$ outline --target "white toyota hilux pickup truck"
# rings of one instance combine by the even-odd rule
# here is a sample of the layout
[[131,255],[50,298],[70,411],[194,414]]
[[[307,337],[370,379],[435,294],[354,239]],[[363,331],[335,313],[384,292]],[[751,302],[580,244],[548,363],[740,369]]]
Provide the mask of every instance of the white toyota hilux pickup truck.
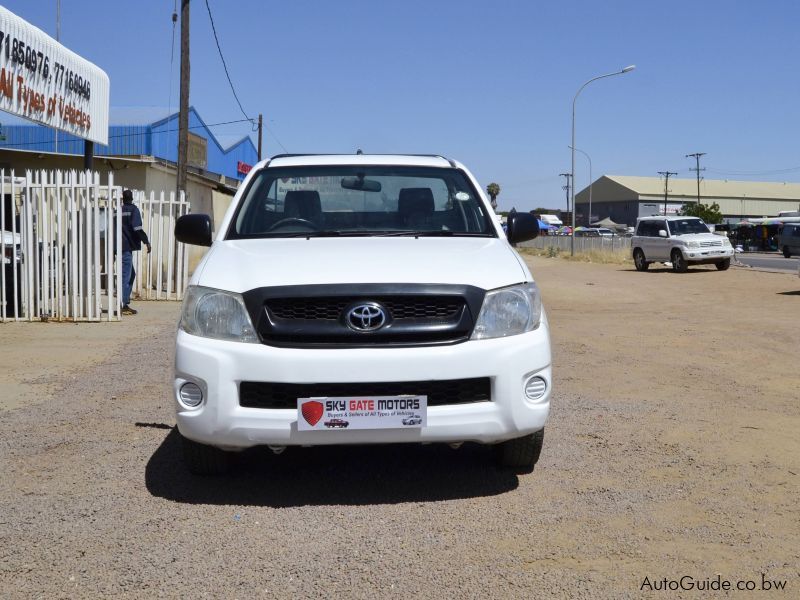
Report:
[[180,217],[175,226],[178,241],[211,247],[191,277],[177,334],[174,397],[185,462],[192,473],[211,474],[227,470],[232,453],[255,446],[267,446],[279,453],[289,446],[356,444],[476,442],[494,446],[499,466],[530,472],[540,456],[552,389],[550,336],[539,290],[523,260],[510,245],[538,235],[538,221],[529,213],[510,214],[504,234],[479,184],[461,163],[438,156],[357,155],[282,155],[260,163],[249,172],[212,239],[212,219],[199,213]]

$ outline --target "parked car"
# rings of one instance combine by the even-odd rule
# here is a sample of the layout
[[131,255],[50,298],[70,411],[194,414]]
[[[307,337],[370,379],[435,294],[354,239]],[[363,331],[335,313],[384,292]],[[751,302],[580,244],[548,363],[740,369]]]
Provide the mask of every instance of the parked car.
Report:
[[[289,446],[384,443],[477,442],[494,446],[498,466],[524,471],[532,469],[540,456],[552,389],[551,350],[548,324],[534,278],[511,245],[538,236],[538,219],[526,212],[509,214],[505,235],[480,184],[462,164],[442,156],[358,155],[282,155],[259,163],[247,174],[213,240],[211,218],[193,213],[177,220],[175,231],[178,241],[211,247],[194,272],[185,296],[176,343],[174,399],[185,462],[192,473],[218,473],[226,470],[231,452],[263,444],[278,452]],[[325,410],[341,410],[352,399],[380,396],[372,429],[336,431],[299,428],[298,399],[325,398]],[[381,407],[416,402],[426,427],[403,428],[396,419],[380,419]]]
[[575,237],[601,237],[599,230],[595,228],[586,228],[584,229],[576,229],[574,233]]
[[613,231],[607,228],[597,228],[598,234],[602,237],[612,237],[616,234]]
[[685,272],[692,264],[714,264],[718,270],[728,270],[733,254],[733,249],[727,237],[711,233],[703,221],[696,217],[667,216],[638,218],[636,231],[631,241],[632,253],[635,266],[638,271],[646,271],[652,262],[670,262],[674,271]]
[[417,425],[422,423],[422,417],[419,415],[412,415],[414,416],[407,417],[402,419],[402,425]]
[[789,258],[794,255],[800,255],[800,223],[786,223],[783,226],[779,239],[779,248],[782,250],[784,257]]

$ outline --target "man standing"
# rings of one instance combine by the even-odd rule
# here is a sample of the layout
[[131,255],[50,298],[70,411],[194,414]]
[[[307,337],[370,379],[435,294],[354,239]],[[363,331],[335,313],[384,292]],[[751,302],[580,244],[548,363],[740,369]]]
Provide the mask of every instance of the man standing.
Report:
[[131,190],[127,189],[123,191],[122,224],[122,300],[123,307],[121,311],[123,315],[134,315],[138,312],[129,306],[132,289],[136,274],[133,265],[132,252],[141,250],[142,242],[146,245],[148,254],[151,250],[151,245],[146,234],[143,230],[140,210],[133,203],[133,196]]

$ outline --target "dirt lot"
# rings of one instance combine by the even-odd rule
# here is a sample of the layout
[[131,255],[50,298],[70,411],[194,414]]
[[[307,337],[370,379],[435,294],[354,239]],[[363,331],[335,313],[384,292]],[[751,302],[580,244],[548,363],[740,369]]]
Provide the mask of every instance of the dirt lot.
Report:
[[800,407],[800,280],[797,276],[733,268],[728,273],[700,267],[680,276],[661,269],[639,274],[627,266],[581,264],[557,259],[529,258],[545,299],[553,335],[556,390],[542,458],[533,474],[519,476],[495,471],[485,447],[392,447],[289,450],[278,458],[267,452],[248,452],[236,472],[222,479],[192,479],[180,464],[169,387],[177,304],[140,304],[141,314],[116,325],[15,324],[0,326],[0,407],[0,596],[4,598],[51,597],[381,597],[640,597],[666,580],[751,582],[786,580],[786,591],[756,594],[757,598],[800,596]]

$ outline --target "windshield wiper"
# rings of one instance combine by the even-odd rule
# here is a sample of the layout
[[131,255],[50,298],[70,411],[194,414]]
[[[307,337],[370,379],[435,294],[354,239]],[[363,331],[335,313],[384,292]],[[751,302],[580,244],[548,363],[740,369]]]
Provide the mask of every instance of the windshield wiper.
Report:
[[308,238],[313,237],[336,237],[342,235],[342,232],[335,230],[320,230],[318,231],[294,232],[289,232],[278,235],[271,235],[265,237],[276,238],[299,238],[304,237]]
[[[453,230],[430,230],[426,231],[420,230],[402,230],[400,231],[395,231],[377,232],[372,235],[379,237],[405,236],[410,237],[424,237],[447,236],[452,236],[456,234]],[[471,235],[464,233],[460,233],[457,235]]]

